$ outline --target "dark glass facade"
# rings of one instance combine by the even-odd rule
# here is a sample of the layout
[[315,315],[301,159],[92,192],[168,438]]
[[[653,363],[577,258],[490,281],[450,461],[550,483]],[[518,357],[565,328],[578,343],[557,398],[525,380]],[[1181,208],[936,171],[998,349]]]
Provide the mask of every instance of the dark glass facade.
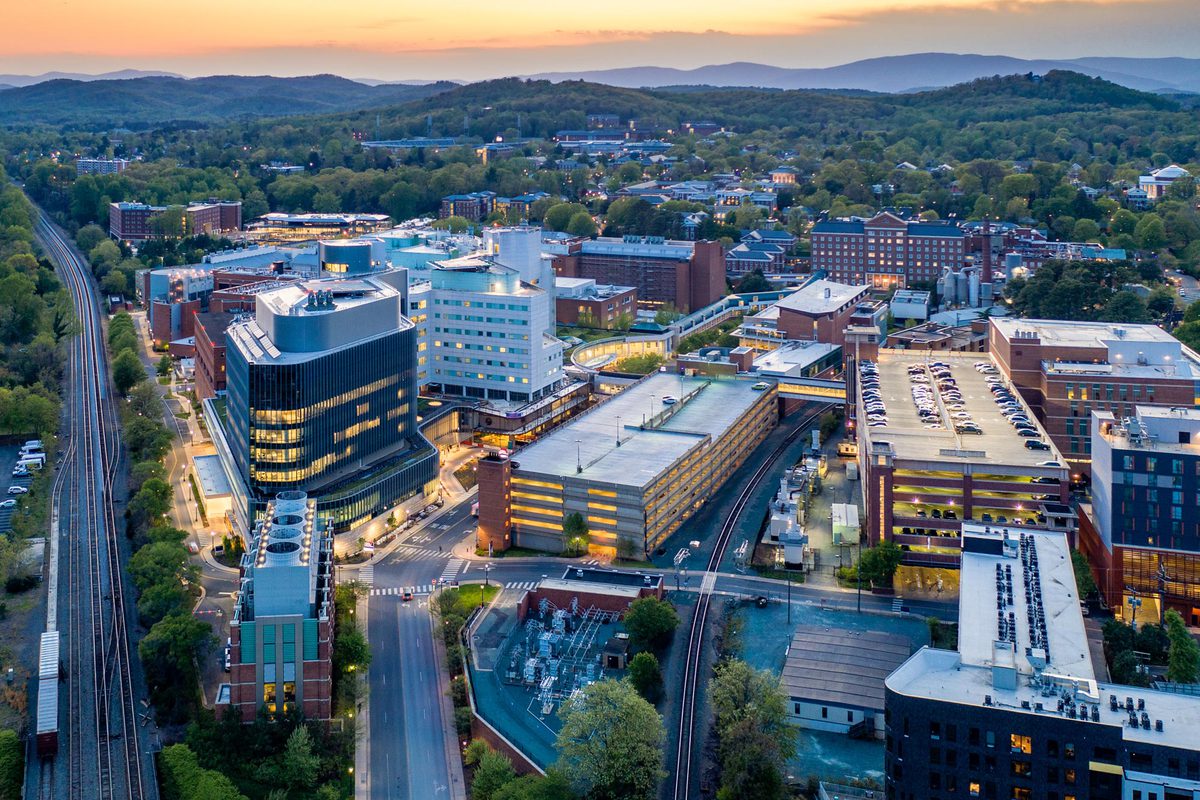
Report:
[[256,517],[271,496],[290,489],[305,491],[317,499],[319,512],[333,517],[337,530],[344,530],[418,493],[437,473],[437,452],[418,432],[416,418],[416,330],[410,327],[330,351],[249,361],[238,346],[230,346],[227,356],[228,442],[235,466],[249,488],[250,517]]
[[[1195,749],[1126,741],[1121,726],[1073,719],[1058,713],[1037,713],[902,695],[887,689],[885,693],[886,720],[885,771],[886,796],[891,800],[947,800],[951,798],[981,798],[985,800],[1122,800],[1134,795],[1124,793],[1123,772],[1127,770],[1189,780],[1200,780],[1200,754]],[[1107,687],[1137,694],[1140,690],[1132,687]]]

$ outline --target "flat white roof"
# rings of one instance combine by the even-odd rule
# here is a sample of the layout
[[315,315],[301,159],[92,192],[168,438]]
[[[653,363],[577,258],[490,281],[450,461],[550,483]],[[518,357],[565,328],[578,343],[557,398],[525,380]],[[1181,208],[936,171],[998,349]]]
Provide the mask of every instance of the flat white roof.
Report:
[[[1009,556],[963,551],[960,577],[959,619],[971,622],[959,628],[959,648],[964,664],[991,667],[995,662],[995,643],[1004,633],[1015,634],[1015,667],[1024,676],[1034,672],[1025,657],[1026,649],[1044,644],[1048,660],[1046,671],[1086,679],[1095,679],[1085,628],[1083,624],[1069,547],[1064,533],[964,522],[962,535],[999,541],[1005,539],[1012,545]],[[1030,612],[1041,615],[1046,627],[1045,643],[1029,625]],[[1008,592],[997,589],[997,567],[1007,576],[1011,576],[1012,602],[1007,602]],[[998,628],[997,612],[1004,613],[1006,628],[1010,614],[1016,630],[1003,631]]]
[[1169,333],[1154,325],[1099,322],[1091,321],[1073,321],[1022,319],[1007,317],[992,317],[991,324],[1007,339],[1018,338],[1023,331],[1038,337],[1043,345],[1054,345],[1068,347],[1083,347],[1106,348],[1111,340],[1179,343]]
[[[667,468],[695,448],[724,435],[765,392],[753,390],[754,381],[740,379],[691,377],[659,372],[634,385],[512,455],[515,475],[534,474],[593,481],[640,488],[650,484]],[[662,402],[664,397],[675,397],[678,402],[669,406]],[[621,445],[616,445],[619,432]]]
[[856,299],[867,292],[870,287],[863,285],[850,285],[827,280],[819,279],[780,299],[776,304],[780,308],[807,314],[818,314],[827,313],[837,309]]
[[756,358],[754,362],[754,369],[762,375],[787,376],[797,374],[818,361],[841,349],[838,345],[817,342],[795,341],[783,345]]
[[[959,626],[959,652],[923,648],[885,679],[886,687],[900,694],[937,701],[1005,711],[1078,720],[1078,725],[1104,725],[1119,728],[1123,741],[1194,748],[1196,733],[1200,728],[1200,697],[1114,684],[1096,683],[1077,595],[1069,549],[1064,533],[964,523],[964,536],[1000,543],[1008,537],[1010,553],[988,554],[965,548],[963,555],[960,594],[960,619],[972,623]],[[1024,567],[1030,553],[1037,553],[1039,592],[1032,592],[1030,597],[1040,597],[1045,623],[1048,662],[1043,670],[1034,670],[1026,657],[1031,632],[1026,621],[1026,586],[1035,583]],[[1015,658],[1005,658],[997,644],[997,565],[1005,575],[1012,566],[1012,609],[1017,626]],[[1015,666],[1015,682],[996,681],[996,670]],[[1139,702],[1144,705],[1148,726],[1142,722]],[[1137,727],[1129,725],[1131,712],[1136,712]],[[1007,604],[1007,578],[1003,590]]]

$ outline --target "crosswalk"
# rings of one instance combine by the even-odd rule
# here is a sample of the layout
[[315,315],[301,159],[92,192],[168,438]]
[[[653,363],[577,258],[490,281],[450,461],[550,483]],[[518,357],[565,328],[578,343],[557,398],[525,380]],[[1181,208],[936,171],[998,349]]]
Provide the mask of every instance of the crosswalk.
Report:
[[451,558],[447,563],[439,579],[440,584],[445,585],[453,581],[464,564],[463,559],[457,558]]
[[372,589],[369,596],[400,596],[406,593],[410,593],[414,595],[426,595],[431,594],[433,590],[433,586],[429,584],[423,584],[425,585],[400,587],[385,587]]
[[509,582],[505,584],[505,588],[511,590],[532,590],[538,585],[539,581],[520,581],[516,582]]
[[601,560],[597,559],[590,559],[580,562],[586,566],[598,566],[602,564]]
[[358,571],[358,581],[368,586],[372,586],[374,582],[374,564],[367,564],[367,565],[360,567]]
[[897,597],[893,599],[892,606],[892,611],[896,613],[900,613],[904,610],[902,598]]

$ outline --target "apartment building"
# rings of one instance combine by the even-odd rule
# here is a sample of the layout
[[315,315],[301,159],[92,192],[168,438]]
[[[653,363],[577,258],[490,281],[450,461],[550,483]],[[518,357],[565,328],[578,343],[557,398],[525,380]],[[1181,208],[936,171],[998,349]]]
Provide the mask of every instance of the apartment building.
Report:
[[1109,605],[1131,621],[1134,599],[1140,604],[1138,619],[1157,622],[1166,608],[1175,608],[1190,625],[1200,625],[1200,507],[1195,500],[1200,496],[1200,409],[1137,405],[1129,417],[1119,418],[1109,411],[1091,412],[1092,487],[1091,504],[1084,506],[1080,518],[1080,547],[1094,564],[1097,583]]
[[77,175],[94,174],[106,175],[111,174],[118,174],[124,171],[132,162],[119,158],[81,158],[76,160],[76,169]]
[[[815,341],[842,346],[845,340],[845,329],[853,323],[860,306],[868,305],[869,285],[849,285],[828,280],[818,279],[787,295],[757,314],[745,317],[742,324],[735,332],[740,344],[758,350],[771,350],[789,340]],[[886,317],[886,304],[881,304],[882,312]]]
[[556,319],[559,324],[609,329],[623,322],[631,325],[637,313],[637,291],[635,287],[604,285],[598,284],[594,279],[580,278],[557,278],[556,283]]
[[1200,794],[1200,696],[1108,683],[1094,668],[1076,590],[1069,543],[1064,534],[1013,527],[963,526],[959,618],[972,624],[959,626],[957,651],[923,647],[885,680],[885,796],[891,800],[951,800],[959,797],[986,800],[1192,800]]
[[438,216],[443,219],[453,216],[461,217],[473,222],[482,222],[495,209],[497,196],[495,192],[484,191],[465,194],[455,194],[442,198]]
[[965,260],[965,236],[961,229],[949,222],[921,222],[907,221],[888,211],[867,220],[832,220],[817,222],[812,229],[812,271],[825,271],[828,277],[846,283],[867,284],[876,289],[904,288],[914,283],[931,283],[937,280],[948,267],[959,268]]

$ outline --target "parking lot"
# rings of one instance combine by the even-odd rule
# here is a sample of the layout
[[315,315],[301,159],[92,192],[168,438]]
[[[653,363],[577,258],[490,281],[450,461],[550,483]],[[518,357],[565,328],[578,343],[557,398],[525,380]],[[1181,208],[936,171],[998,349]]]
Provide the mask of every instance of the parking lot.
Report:
[[[13,487],[28,489],[32,480],[31,476],[13,477],[12,472],[17,462],[20,449],[19,445],[7,445],[0,448],[0,478],[6,491],[0,495],[0,533],[6,533],[11,530],[12,517],[19,507],[24,496],[20,493],[9,493]],[[7,504],[9,500],[14,501],[11,505]]]
[[[898,457],[937,460],[944,450],[966,450],[986,453],[986,458],[995,463],[1033,467],[1061,458],[1051,444],[1049,450],[1030,450],[999,406],[986,379],[993,376],[980,372],[974,365],[982,360],[979,354],[932,353],[924,357],[883,355],[877,364],[879,397],[886,410],[886,425],[869,427],[871,440],[890,441]],[[1017,396],[1014,401],[1025,411],[1038,438],[1048,443],[1049,439],[1021,399]],[[930,367],[930,362],[941,362],[945,367]]]

